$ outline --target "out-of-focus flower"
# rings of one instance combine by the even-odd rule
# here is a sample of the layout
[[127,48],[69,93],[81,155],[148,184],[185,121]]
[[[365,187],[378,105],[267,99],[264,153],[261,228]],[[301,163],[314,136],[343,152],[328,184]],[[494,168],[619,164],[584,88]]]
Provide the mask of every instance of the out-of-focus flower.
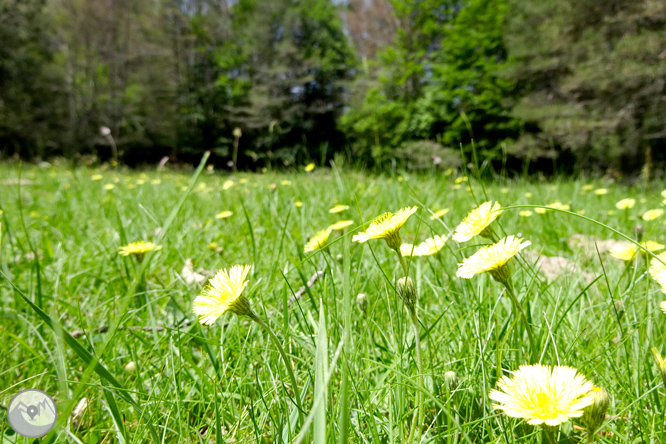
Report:
[[304,253],[308,253],[316,250],[324,248],[327,244],[328,239],[331,233],[331,229],[330,227],[316,233],[304,246]]
[[123,256],[127,256],[134,255],[140,263],[141,262],[145,254],[153,250],[160,250],[162,247],[151,242],[137,241],[124,246],[119,247],[119,254]]
[[315,168],[315,164],[313,163],[309,163],[304,167],[304,171],[308,172],[312,172]]
[[651,221],[659,218],[664,214],[664,210],[662,209],[652,209],[647,211],[643,214],[642,219],[646,221]]
[[342,220],[340,221],[335,223],[329,226],[329,229],[337,231],[340,231],[347,227],[351,226],[354,222],[351,220]]
[[616,203],[616,208],[620,210],[623,210],[630,209],[634,207],[636,202],[635,199],[631,198],[627,198],[621,200]]
[[438,219],[442,217],[447,214],[450,210],[449,208],[443,208],[445,209],[441,209],[435,212],[430,216],[430,220],[433,220]]
[[225,219],[231,217],[233,214],[233,212],[228,210],[226,210],[216,214],[215,218],[218,219]]
[[349,207],[348,205],[339,204],[337,205],[336,205],[330,209],[329,208],[329,213],[333,214],[340,213],[350,208]]
[[533,215],[532,211],[528,210],[523,210],[519,212],[519,215],[522,217],[529,217]]
[[503,211],[499,203],[489,201],[482,204],[477,208],[471,211],[461,223],[456,228],[455,232],[452,237],[454,241],[461,243],[469,240],[478,235],[492,239],[492,232],[489,227],[491,223],[501,215]]

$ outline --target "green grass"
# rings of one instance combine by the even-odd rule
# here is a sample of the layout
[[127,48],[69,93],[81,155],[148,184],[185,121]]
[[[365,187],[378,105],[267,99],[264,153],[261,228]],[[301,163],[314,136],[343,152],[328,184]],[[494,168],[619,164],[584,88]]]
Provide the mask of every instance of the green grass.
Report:
[[[653,346],[666,353],[666,316],[657,308],[664,295],[647,274],[644,257],[628,268],[602,251],[572,246],[572,235],[621,240],[609,227],[634,238],[637,223],[644,225],[644,238],[666,243],[663,220],[640,221],[640,213],[661,206],[661,184],[648,191],[597,180],[588,182],[610,189],[604,197],[581,191],[587,181],[530,182],[499,180],[495,183],[464,182],[456,188],[455,175],[378,176],[320,168],[311,173],[224,175],[204,170],[187,191],[196,173],[23,167],[19,198],[19,167],[1,166],[0,203],[2,209],[0,357],[0,401],[5,410],[12,395],[22,388],[40,388],[54,396],[60,413],[59,425],[41,442],[125,443],[277,443],[300,442],[405,443],[411,430],[416,389],[422,391],[425,402],[424,443],[540,443],[539,430],[494,411],[487,396],[500,375],[530,362],[529,337],[500,285],[485,274],[466,281],[455,276],[456,264],[484,243],[479,237],[461,245],[450,240],[440,256],[408,260],[409,272],[417,287],[424,376],[422,386],[416,370],[414,336],[408,312],[393,288],[403,269],[385,242],[351,243],[352,233],[382,212],[416,204],[420,209],[400,231],[404,242],[417,242],[433,234],[448,234],[477,202],[494,199],[507,206],[548,204],[558,199],[597,223],[562,211],[519,217],[520,207],[508,209],[494,225],[496,233],[519,234],[533,244],[512,264],[515,289],[537,335],[539,362],[574,366],[611,394],[610,416],[596,439],[608,443],[666,443],[665,392],[650,350]],[[190,308],[202,285],[186,282],[180,271],[188,258],[208,278],[219,268],[245,263],[254,265],[247,294],[255,312],[270,325],[285,346],[302,392],[307,429],[302,431],[286,366],[266,332],[253,321],[227,313],[211,327],[199,326]],[[342,218],[356,221],[342,236],[334,233],[327,251],[304,256],[303,245],[317,231]],[[537,254],[570,259],[578,268],[548,281],[536,266]],[[163,247],[141,263],[118,255],[118,247],[135,240],[153,240]],[[576,442],[585,436],[572,421],[562,427],[562,442]],[[324,274],[292,304],[292,295],[319,270]],[[67,418],[84,396],[89,406],[75,424]],[[11,431],[3,413],[2,442],[25,442]],[[633,210],[617,211],[614,203],[627,196],[638,199]],[[443,374],[455,370],[460,384],[449,394]],[[327,213],[338,202],[351,207],[340,215]],[[366,313],[355,302],[358,293],[367,294]],[[451,208],[440,220],[430,220],[431,211]],[[234,211],[228,219],[214,218],[222,210]]]

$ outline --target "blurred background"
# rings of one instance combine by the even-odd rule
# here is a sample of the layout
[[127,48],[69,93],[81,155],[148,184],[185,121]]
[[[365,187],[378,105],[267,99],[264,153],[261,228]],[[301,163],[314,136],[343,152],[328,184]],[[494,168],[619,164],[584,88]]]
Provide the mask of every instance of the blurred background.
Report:
[[0,157],[45,161],[59,156],[81,162],[118,160],[132,166],[158,162],[167,155],[173,163],[193,163],[208,149],[216,166],[250,170],[329,162],[383,169],[398,165],[413,169],[457,167],[463,151],[470,156],[474,147],[481,161],[512,172],[574,172],[583,170],[635,174],[646,168],[661,167],[666,160],[666,0],[67,0],[0,0]]

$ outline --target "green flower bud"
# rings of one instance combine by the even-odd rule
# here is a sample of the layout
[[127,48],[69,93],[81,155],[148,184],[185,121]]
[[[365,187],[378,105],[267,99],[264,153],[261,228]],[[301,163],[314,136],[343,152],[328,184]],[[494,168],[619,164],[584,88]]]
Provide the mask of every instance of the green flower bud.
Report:
[[367,296],[365,293],[359,293],[357,296],[356,301],[359,308],[364,314],[367,314],[367,309],[368,305]]
[[583,414],[581,418],[581,423],[586,430],[587,430],[588,436],[594,435],[598,429],[602,426],[605,420],[606,414],[609,404],[609,394],[601,387],[596,386],[587,394],[593,398],[593,403],[583,409]]
[[459,383],[457,375],[454,371],[447,371],[444,375],[444,381],[446,389],[450,392],[452,392],[457,388]]
[[410,277],[403,277],[398,280],[397,284],[397,288],[398,294],[402,297],[405,304],[410,311],[414,311],[416,303],[417,297],[416,290],[413,282]]

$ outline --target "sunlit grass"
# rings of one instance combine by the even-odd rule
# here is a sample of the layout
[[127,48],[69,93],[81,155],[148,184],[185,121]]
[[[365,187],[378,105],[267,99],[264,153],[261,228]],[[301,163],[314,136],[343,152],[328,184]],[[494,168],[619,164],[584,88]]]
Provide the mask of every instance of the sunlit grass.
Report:
[[[479,236],[461,245],[449,239],[439,255],[405,258],[417,291],[424,378],[417,375],[413,331],[409,314],[394,288],[403,271],[395,253],[382,242],[352,243],[350,239],[379,214],[413,205],[420,208],[399,231],[403,242],[417,245],[434,235],[449,236],[477,202],[498,201],[506,211],[492,225],[498,238],[515,234],[532,244],[512,260],[513,285],[536,336],[538,362],[572,366],[611,395],[609,417],[598,434],[598,443],[666,442],[664,388],[651,348],[666,354],[666,316],[658,306],[666,297],[647,273],[648,256],[639,253],[629,264],[611,257],[609,240],[623,241],[609,227],[636,239],[639,224],[642,240],[665,243],[664,216],[642,218],[648,210],[662,209],[661,185],[649,190],[597,180],[509,181],[483,182],[436,174],[380,176],[322,168],[285,174],[218,174],[204,170],[194,183],[192,173],[23,167],[19,186],[19,166],[2,166],[0,195],[2,298],[0,396],[3,407],[20,388],[37,387],[55,396],[61,420],[46,442],[232,442],[241,443],[327,440],[360,443],[403,443],[408,437],[414,413],[414,392],[421,389],[426,408],[422,442],[539,442],[538,429],[494,411],[488,395],[500,377],[533,359],[527,332],[504,289],[484,273],[469,280],[456,278],[457,264],[489,242]],[[193,301],[216,270],[245,263],[253,265],[246,295],[254,310],[276,332],[295,369],[309,430],[302,434],[292,384],[278,351],[261,327],[240,316],[224,315],[210,327],[200,326],[192,310]],[[303,253],[310,237],[343,219],[354,223],[330,234],[326,248]],[[139,260],[119,255],[118,248],[140,240],[161,246]],[[544,205],[559,202],[584,218],[550,209],[540,214],[528,205]],[[561,427],[573,442],[584,436],[575,420]],[[70,413],[84,396],[89,402],[84,414],[70,421]],[[443,375],[452,370],[459,382],[452,392]],[[354,303],[359,292],[368,296],[365,311]],[[635,199],[634,207],[617,209],[617,201]],[[12,443],[17,439],[4,421],[2,431]],[[118,383],[116,387],[105,378],[104,370]],[[30,307],[19,291],[37,307]]]

